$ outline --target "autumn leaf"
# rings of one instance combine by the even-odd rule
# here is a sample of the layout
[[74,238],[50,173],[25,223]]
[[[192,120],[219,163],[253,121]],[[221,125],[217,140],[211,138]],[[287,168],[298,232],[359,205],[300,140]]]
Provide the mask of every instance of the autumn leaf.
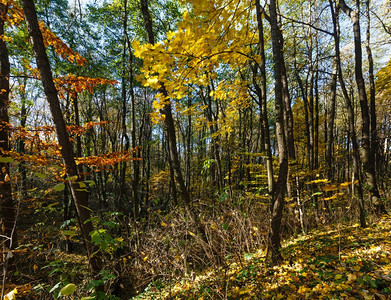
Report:
[[67,296],[71,295],[75,292],[76,288],[76,285],[72,283],[65,285],[60,291],[60,294],[59,295],[63,296]]

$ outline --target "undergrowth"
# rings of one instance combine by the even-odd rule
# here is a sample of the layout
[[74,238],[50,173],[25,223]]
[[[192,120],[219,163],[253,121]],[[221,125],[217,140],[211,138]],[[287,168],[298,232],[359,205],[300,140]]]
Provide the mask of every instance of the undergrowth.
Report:
[[140,300],[145,299],[391,299],[391,242],[390,238],[391,228],[391,216],[382,216],[379,221],[364,229],[355,225],[349,226],[340,224],[326,226],[322,228],[286,241],[282,249],[285,260],[280,266],[270,266],[264,263],[265,252],[261,250],[250,253],[244,253],[241,260],[231,259],[227,260],[226,266],[206,272],[192,278],[183,279],[182,281],[167,283],[156,281],[151,284],[144,293],[134,299]]
[[[56,299],[61,289],[70,284],[76,287],[71,299],[94,299],[93,286],[103,282],[106,292],[98,299],[203,299],[313,299],[390,299],[391,244],[388,237],[391,231],[391,216],[370,220],[371,226],[365,230],[351,223],[358,219],[356,210],[350,207],[344,215],[338,208],[349,206],[349,198],[342,197],[327,211],[318,215],[310,209],[305,211],[304,228],[307,234],[299,234],[303,229],[297,217],[296,207],[289,202],[285,209],[283,235],[285,242],[282,251],[285,261],[280,267],[267,266],[264,261],[268,232],[268,200],[251,193],[243,192],[232,197],[225,193],[212,200],[198,200],[193,202],[194,212],[204,231],[199,233],[199,226],[191,222],[184,211],[176,207],[171,207],[165,210],[155,209],[136,222],[121,213],[102,211],[91,219],[95,228],[93,241],[99,246],[104,263],[103,271],[97,277],[91,277],[80,233],[75,222],[61,226],[61,208],[55,198],[23,208],[20,220],[20,243],[15,252],[16,270],[11,270],[14,280],[5,284],[5,292],[17,289],[17,299]],[[42,221],[37,222],[31,216],[42,214]],[[315,226],[320,223],[333,224]]]

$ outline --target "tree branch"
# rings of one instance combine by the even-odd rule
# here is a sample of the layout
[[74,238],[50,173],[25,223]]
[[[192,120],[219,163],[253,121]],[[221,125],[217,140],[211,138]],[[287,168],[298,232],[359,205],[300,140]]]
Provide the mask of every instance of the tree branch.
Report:
[[334,34],[328,31],[315,26],[309,23],[293,19],[283,15],[279,15],[283,18],[292,22],[300,24],[311,27],[312,28],[316,30],[332,36]]

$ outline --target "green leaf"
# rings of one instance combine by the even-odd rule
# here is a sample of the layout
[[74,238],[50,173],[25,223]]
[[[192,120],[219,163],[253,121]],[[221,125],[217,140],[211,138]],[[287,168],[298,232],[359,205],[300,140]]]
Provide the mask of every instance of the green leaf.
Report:
[[10,157],[4,157],[0,156],[0,163],[9,163],[14,161],[14,159]]
[[69,236],[73,237],[72,236],[76,235],[76,231],[74,230],[65,230],[61,233],[63,233],[63,235]]
[[76,289],[76,285],[72,283],[71,283],[67,285],[60,290],[60,295],[62,296],[66,296],[70,295],[74,293]]
[[83,182],[78,182],[80,188],[85,188],[86,186],[87,185]]
[[65,180],[72,181],[72,182],[76,180],[78,177],[79,176],[75,175],[73,176],[72,176],[65,178]]
[[56,185],[53,187],[53,190],[59,192],[59,191],[63,191],[65,189],[65,185],[64,183],[60,183]]
[[37,172],[33,174],[38,177],[44,179],[42,178],[46,178],[46,175],[42,173]]
[[90,187],[95,185],[95,182],[92,180],[85,180],[84,182],[90,186]]

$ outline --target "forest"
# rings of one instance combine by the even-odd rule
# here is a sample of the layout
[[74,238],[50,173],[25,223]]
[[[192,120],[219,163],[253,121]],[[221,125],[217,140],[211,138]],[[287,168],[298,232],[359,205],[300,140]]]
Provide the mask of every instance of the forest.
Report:
[[0,283],[2,300],[33,299],[391,299],[391,294],[391,146],[391,3],[387,0],[99,0],[0,0]]

